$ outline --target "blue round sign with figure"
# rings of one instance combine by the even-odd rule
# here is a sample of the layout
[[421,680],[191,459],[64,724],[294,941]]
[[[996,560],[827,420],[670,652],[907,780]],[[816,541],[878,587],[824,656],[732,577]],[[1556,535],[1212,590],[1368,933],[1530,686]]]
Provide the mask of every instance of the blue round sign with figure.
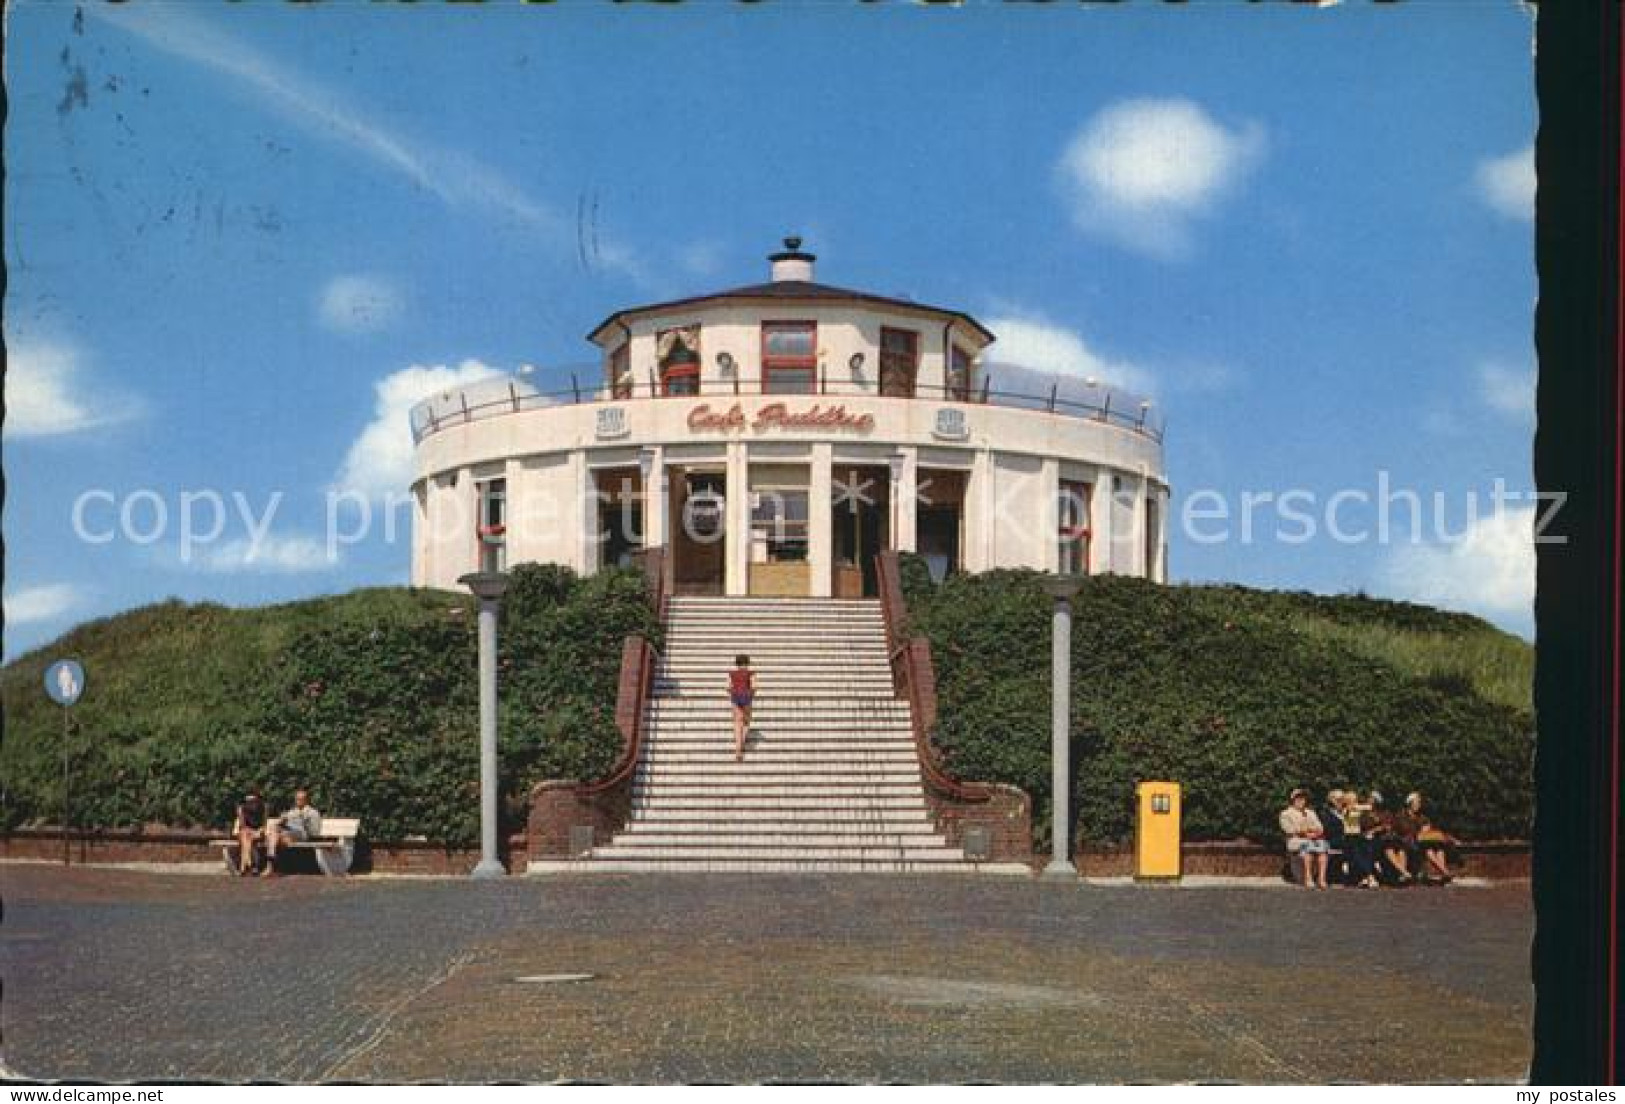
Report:
[[45,673],[44,683],[47,694],[54,701],[63,706],[71,706],[79,700],[85,688],[85,675],[83,667],[75,660],[61,660],[51,665]]

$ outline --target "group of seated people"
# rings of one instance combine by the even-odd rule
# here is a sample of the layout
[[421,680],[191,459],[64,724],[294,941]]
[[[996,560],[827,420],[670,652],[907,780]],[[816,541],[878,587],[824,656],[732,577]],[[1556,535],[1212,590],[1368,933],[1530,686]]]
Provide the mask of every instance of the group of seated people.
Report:
[[258,790],[254,789],[249,792],[238,806],[234,831],[239,847],[238,874],[245,877],[255,873],[255,850],[263,849],[265,860],[259,876],[274,876],[277,849],[313,839],[321,832],[321,815],[310,803],[308,791],[300,788],[295,794],[293,807],[276,818],[268,816],[268,807]]
[[1319,809],[1311,807],[1309,791],[1300,788],[1292,790],[1288,806],[1280,814],[1279,822],[1291,858],[1301,865],[1304,888],[1327,889],[1329,873],[1337,875],[1344,885],[1373,889],[1385,884],[1402,886],[1417,883],[1448,884],[1452,879],[1449,862],[1458,841],[1430,821],[1421,793],[1409,793],[1401,810],[1387,810],[1381,793],[1371,790],[1362,802],[1357,792],[1332,789]]

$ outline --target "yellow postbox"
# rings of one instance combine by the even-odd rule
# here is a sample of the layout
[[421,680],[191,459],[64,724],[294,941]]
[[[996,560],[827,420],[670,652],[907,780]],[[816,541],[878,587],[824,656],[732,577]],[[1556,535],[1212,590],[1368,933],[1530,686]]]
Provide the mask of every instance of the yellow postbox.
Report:
[[1135,850],[1135,875],[1137,880],[1178,880],[1181,876],[1181,788],[1178,783],[1162,781],[1142,781],[1136,787],[1137,808]]

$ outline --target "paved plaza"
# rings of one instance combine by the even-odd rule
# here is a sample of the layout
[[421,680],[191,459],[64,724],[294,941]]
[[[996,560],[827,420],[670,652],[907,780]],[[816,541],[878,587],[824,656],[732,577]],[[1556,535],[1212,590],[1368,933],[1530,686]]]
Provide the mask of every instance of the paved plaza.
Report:
[[1196,888],[1069,885],[974,877],[614,875],[482,882],[380,878],[253,880],[20,864],[0,866],[3,1063],[12,1076],[107,1080],[762,1082],[1517,1080],[1529,1061],[1531,911],[1526,884],[1370,893],[1251,886]]

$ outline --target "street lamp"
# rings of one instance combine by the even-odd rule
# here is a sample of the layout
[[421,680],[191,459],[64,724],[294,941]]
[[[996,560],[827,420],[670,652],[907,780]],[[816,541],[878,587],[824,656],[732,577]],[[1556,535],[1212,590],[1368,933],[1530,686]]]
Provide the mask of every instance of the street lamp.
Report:
[[1080,578],[1064,575],[1050,575],[1041,580],[1044,589],[1054,600],[1052,620],[1052,675],[1053,689],[1052,712],[1052,859],[1041,875],[1047,879],[1074,879],[1079,874],[1070,859],[1069,809],[1070,805],[1070,764],[1069,760],[1070,706],[1071,603],[1081,586]]
[[481,793],[481,834],[482,856],[470,876],[477,879],[502,878],[506,872],[497,855],[498,774],[497,769],[497,617],[500,601],[509,585],[509,576],[503,573],[482,571],[463,575],[458,581],[469,588],[479,601],[478,624],[478,659],[481,757],[480,771]]

